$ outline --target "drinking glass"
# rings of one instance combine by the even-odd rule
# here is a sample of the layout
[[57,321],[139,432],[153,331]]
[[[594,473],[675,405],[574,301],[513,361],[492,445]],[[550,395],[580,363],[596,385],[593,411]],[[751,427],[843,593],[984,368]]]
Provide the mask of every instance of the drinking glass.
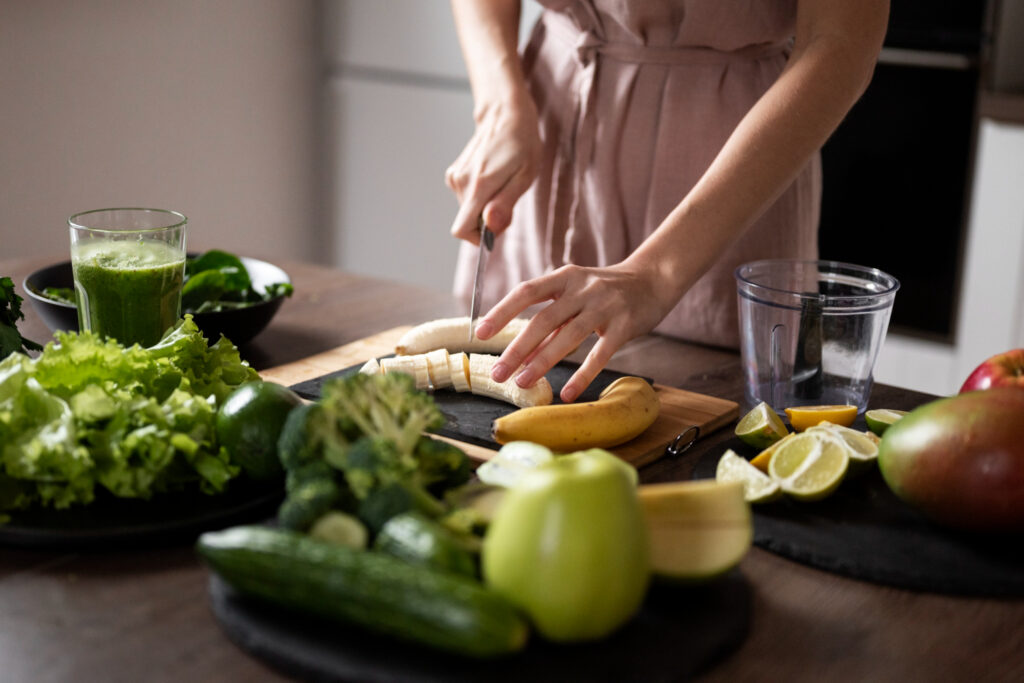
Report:
[[113,208],[88,211],[72,215],[69,219],[72,264],[80,330],[89,330],[108,338],[113,338],[125,345],[153,346],[180,317],[181,295],[185,269],[185,244],[187,217],[176,211],[141,208]]

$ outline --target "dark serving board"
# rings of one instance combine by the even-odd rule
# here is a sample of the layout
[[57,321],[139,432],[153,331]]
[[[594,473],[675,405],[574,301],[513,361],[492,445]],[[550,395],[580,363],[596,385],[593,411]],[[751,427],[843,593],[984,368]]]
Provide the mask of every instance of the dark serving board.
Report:
[[[813,503],[803,503],[787,500],[753,506],[755,545],[784,557],[824,570],[867,581],[909,589],[946,594],[1000,597],[1024,597],[1024,535],[989,536],[951,530],[932,523],[896,497],[887,486],[876,467],[844,483],[836,492],[825,500]],[[733,439],[704,454],[695,465],[693,478],[714,478],[718,460],[727,447],[749,459],[757,453],[738,439]]]
[[97,493],[97,499],[89,504],[61,510],[39,509],[10,512],[10,521],[0,526],[0,545],[49,550],[97,550],[144,546],[159,546],[192,542],[201,532],[241,523],[259,521],[274,513],[284,494],[284,485],[280,479],[263,482],[238,479],[223,494],[209,495],[196,491],[158,495],[149,500],[123,499]]
[[214,573],[209,586],[213,613],[230,639],[239,647],[284,672],[302,680],[383,681],[427,683],[527,681],[531,683],[556,682],[642,681],[646,683],[687,680],[721,659],[741,644],[749,629],[751,598],[748,583],[737,570],[711,583],[693,587],[653,586],[639,615],[608,639],[588,644],[558,645],[533,637],[523,652],[504,658],[479,661],[421,647],[345,625],[301,615],[238,594]]
[[[446,418],[446,425],[436,433],[461,441],[493,449],[501,448],[491,437],[493,420],[518,410],[515,406],[505,402],[480,396],[468,392],[438,391],[432,394],[436,403]],[[293,385],[291,389],[304,398],[314,401],[320,397],[323,385],[328,380],[356,373],[363,364],[359,363],[319,377]],[[579,367],[577,363],[562,361],[548,372],[545,376],[551,385],[555,404],[562,403],[558,397],[561,389]],[[601,391],[614,381],[628,375],[604,368],[576,401],[592,401],[598,398]],[[652,383],[651,378],[644,378],[648,383]]]

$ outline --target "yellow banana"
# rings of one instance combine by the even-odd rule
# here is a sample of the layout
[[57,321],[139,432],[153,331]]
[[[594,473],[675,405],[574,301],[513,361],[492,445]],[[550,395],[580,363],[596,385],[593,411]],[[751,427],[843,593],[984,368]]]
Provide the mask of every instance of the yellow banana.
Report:
[[593,447],[608,448],[627,442],[645,431],[657,418],[660,408],[660,401],[652,386],[640,377],[624,377],[616,380],[603,390],[596,401],[524,408],[494,421],[493,434],[496,441],[501,444],[517,441],[528,441],[546,446],[553,451],[563,453]]

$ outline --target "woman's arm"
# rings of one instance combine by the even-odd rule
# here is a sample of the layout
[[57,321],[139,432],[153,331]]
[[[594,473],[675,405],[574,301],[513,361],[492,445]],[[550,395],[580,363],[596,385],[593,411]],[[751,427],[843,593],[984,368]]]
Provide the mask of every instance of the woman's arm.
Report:
[[829,137],[869,83],[886,28],[889,0],[799,0],[794,51],[779,78],[742,119],[702,178],[661,224],[627,259],[608,268],[565,267],[516,287],[480,321],[476,334],[486,339],[526,307],[550,300],[505,352],[492,373],[495,381],[504,381],[524,360],[526,365],[515,381],[528,387],[594,331],[600,337],[581,366],[562,391],[562,400],[574,400],[626,341],[652,330],[730,245],[776,200]]
[[446,172],[446,182],[460,201],[460,209],[450,230],[454,236],[476,243],[478,239],[477,218],[482,214],[490,229],[498,235],[510,224],[513,205],[535,179],[541,149],[536,108],[526,86],[517,49],[520,14],[520,0],[452,0],[451,4],[474,99],[475,132],[468,144]]

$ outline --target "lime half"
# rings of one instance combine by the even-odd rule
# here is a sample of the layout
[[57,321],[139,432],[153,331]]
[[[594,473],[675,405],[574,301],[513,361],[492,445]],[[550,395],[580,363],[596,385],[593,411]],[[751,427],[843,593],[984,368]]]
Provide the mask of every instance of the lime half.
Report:
[[743,417],[736,426],[735,433],[744,443],[755,448],[765,449],[782,438],[789,432],[779,416],[767,403],[762,401]]
[[881,436],[889,426],[897,421],[907,414],[907,411],[891,409],[874,409],[866,411],[865,415],[865,419],[870,430],[876,434]]
[[769,464],[769,473],[785,493],[798,500],[813,501],[825,498],[836,490],[843,480],[849,467],[849,448],[833,435],[820,431],[800,434],[785,443],[776,451]]
[[760,503],[774,501],[782,496],[782,491],[778,483],[745,459],[729,449],[721,456],[716,469],[716,481],[723,483],[738,482],[743,485],[744,497],[748,503]]

